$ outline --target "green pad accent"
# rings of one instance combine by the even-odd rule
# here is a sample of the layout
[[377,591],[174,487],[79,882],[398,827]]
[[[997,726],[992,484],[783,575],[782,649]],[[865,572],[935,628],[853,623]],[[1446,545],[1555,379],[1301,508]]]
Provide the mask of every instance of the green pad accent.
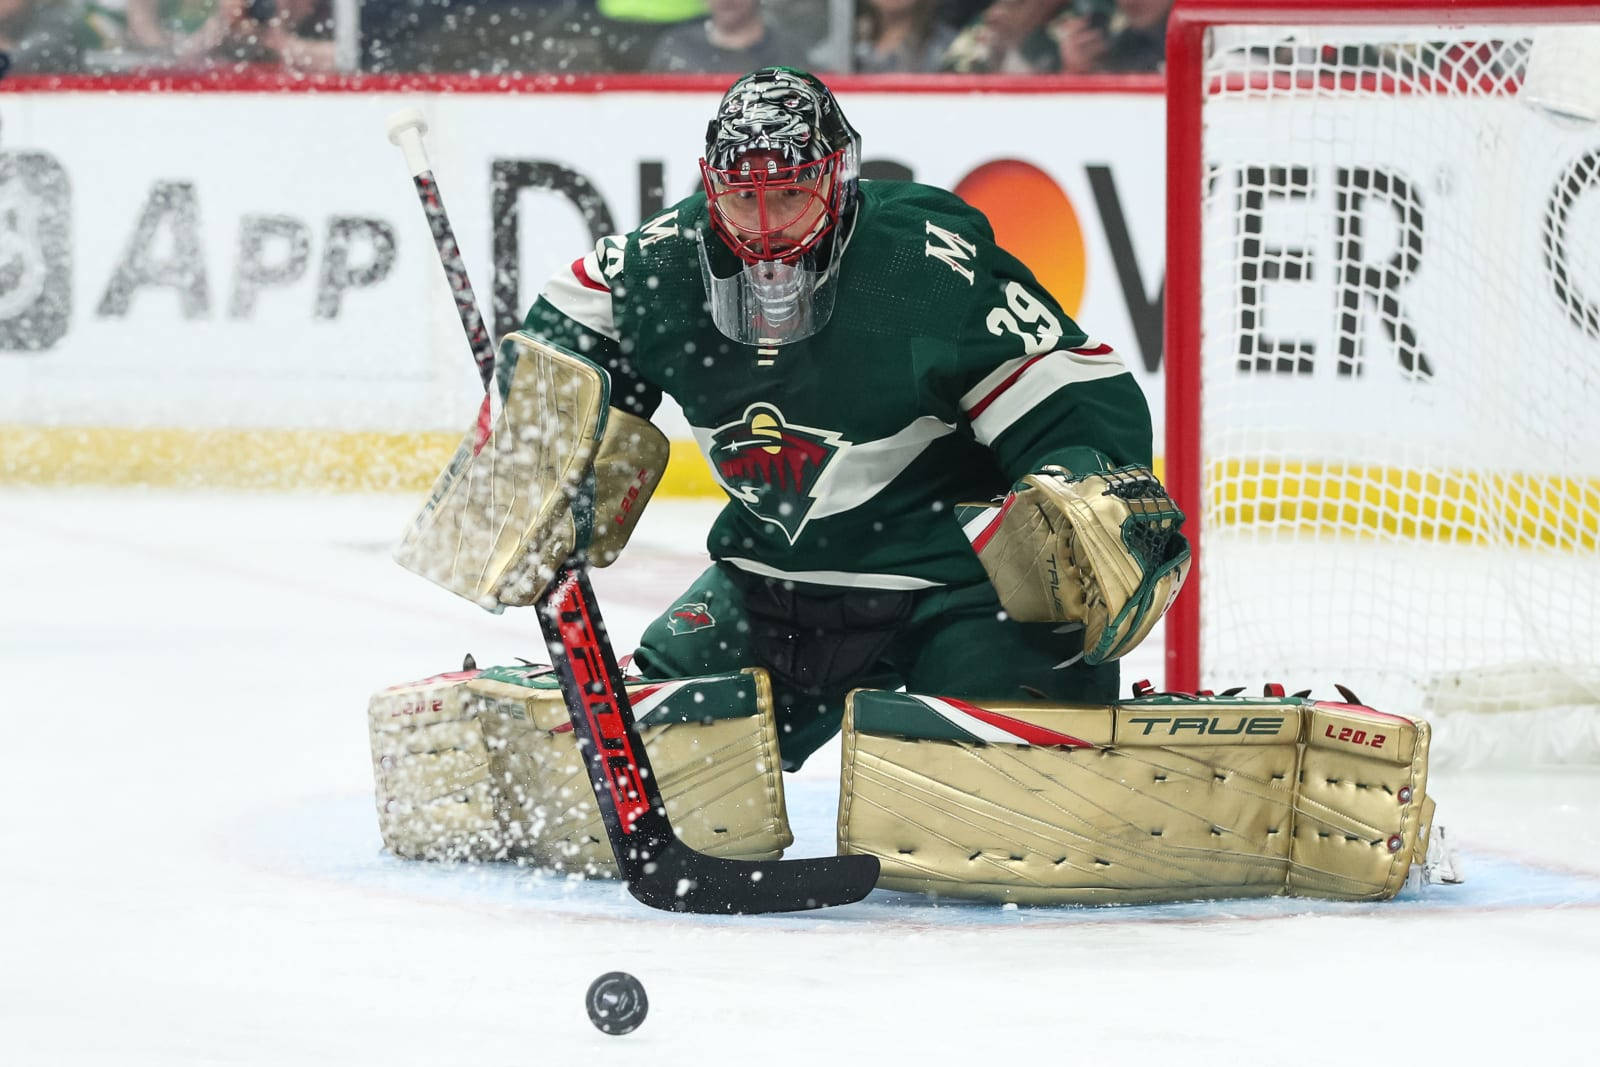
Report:
[[[703,723],[756,716],[759,712],[757,684],[750,675],[741,673],[695,679],[637,721],[639,725],[652,726],[676,723]],[[630,692],[640,686],[630,683]]]
[[963,526],[969,521],[984,512],[993,510],[996,505],[991,503],[957,503],[954,510],[956,524]]
[[[1105,628],[1101,641],[1094,648],[1085,650],[1085,660],[1090,663],[1101,663],[1125,654],[1131,647],[1130,641],[1139,631],[1138,623],[1129,623],[1163,608],[1154,602],[1158,585],[1169,573],[1183,565],[1190,556],[1188,541],[1178,530],[1185,518],[1183,512],[1172,504],[1165,489],[1145,467],[1118,467],[1101,475],[1108,483],[1107,493],[1131,502],[1133,513],[1123,522],[1121,532],[1123,542],[1144,573],[1138,588]],[[1163,500],[1167,506],[1153,506]]]
[[491,667],[481,670],[477,677],[481,679],[537,689],[553,689],[559,687],[556,678],[551,668],[546,665],[530,665],[508,666],[503,665]]
[[893,736],[916,740],[941,740],[975,743],[983,739],[958,727],[923,704],[905,694],[878,690],[858,690],[851,695],[854,727],[857,732],[881,736]]
[[[1171,532],[1165,541],[1166,560],[1153,568],[1148,567],[1136,591],[1114,618],[1109,621],[1096,648],[1086,651],[1085,659],[1091,663],[1100,663],[1121,656],[1132,648],[1128,642],[1139,628],[1127,625],[1129,617],[1141,616],[1157,610],[1155,595],[1158,584],[1172,571],[1183,565],[1190,555],[1188,543],[1181,533]],[[1126,524],[1123,535],[1133,549]],[[1120,633],[1126,635],[1120,644],[1114,638]],[[1129,525],[1137,520],[1129,518]]]

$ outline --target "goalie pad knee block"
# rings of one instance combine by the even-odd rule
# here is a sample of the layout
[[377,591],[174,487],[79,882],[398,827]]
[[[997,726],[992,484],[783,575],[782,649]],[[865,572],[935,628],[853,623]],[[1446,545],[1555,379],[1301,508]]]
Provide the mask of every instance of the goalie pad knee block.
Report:
[[647,421],[609,407],[609,380],[600,367],[518,330],[502,341],[494,386],[501,401],[497,410],[486,410],[458,448],[394,555],[399,564],[490,610],[537,602],[560,565],[576,550],[592,549],[593,562],[604,566],[616,558],[660,478],[669,450],[666,438]]
[[1411,865],[1425,858],[1434,805],[1426,792],[1429,725],[1357,706],[1291,698],[1150,697],[1107,706],[984,703],[860,689],[849,697],[844,728],[838,850],[879,856],[882,887],[1019,903],[1129,903],[1287,894],[1349,900],[1387,900],[1402,888]]
[[1145,638],[1177,596],[1189,568],[1190,550],[1178,528],[1184,518],[1154,475],[1144,467],[1124,467],[1077,477],[1057,466],[1025,476],[998,507],[961,511],[964,525],[1008,615],[1021,622],[1059,622],[1084,624],[1084,660],[1092,665],[1122,657]]
[[[375,693],[368,706],[379,825],[384,844],[405,858],[448,860],[511,860],[593,876],[616,877],[615,864],[555,675],[544,668],[505,667],[443,675]],[[775,721],[766,673],[756,671],[664,682],[629,682],[638,725],[675,829],[689,847],[718,856],[752,860],[777,858],[792,841],[785,813]]]

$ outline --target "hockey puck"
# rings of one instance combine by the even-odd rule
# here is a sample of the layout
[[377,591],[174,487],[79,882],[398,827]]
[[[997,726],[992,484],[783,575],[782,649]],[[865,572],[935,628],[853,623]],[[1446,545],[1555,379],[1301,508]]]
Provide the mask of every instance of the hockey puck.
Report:
[[635,1030],[644,1020],[648,1012],[648,1000],[642,984],[633,976],[625,972],[616,971],[603,974],[590,985],[586,997],[586,1006],[590,1019],[598,1030],[609,1035],[623,1035]]

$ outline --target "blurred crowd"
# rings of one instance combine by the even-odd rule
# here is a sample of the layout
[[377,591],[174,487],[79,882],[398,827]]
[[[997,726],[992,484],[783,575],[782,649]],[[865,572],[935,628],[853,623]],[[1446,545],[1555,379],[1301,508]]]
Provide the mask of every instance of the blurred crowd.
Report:
[[15,72],[87,72],[267,65],[305,71],[362,70],[388,72],[739,72],[774,63],[861,73],[1079,73],[1159,71],[1162,65],[1165,23],[1173,0],[473,0],[0,0],[0,47]]
[[48,73],[105,72],[134,69],[197,69],[222,64],[262,64],[308,70],[333,70],[339,66],[333,40],[333,0],[0,0],[0,51],[6,54],[12,72]]

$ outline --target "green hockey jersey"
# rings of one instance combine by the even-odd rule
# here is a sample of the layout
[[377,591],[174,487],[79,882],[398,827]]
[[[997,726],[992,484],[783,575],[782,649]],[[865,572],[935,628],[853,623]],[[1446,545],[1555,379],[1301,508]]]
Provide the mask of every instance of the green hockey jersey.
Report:
[[1002,495],[1017,478],[1050,462],[1080,471],[1151,460],[1151,417],[1138,385],[1112,347],[1089,339],[1019,261],[996,245],[987,218],[950,193],[915,183],[863,181],[856,223],[842,257],[834,314],[809,340],[758,349],[728,340],[711,322],[695,239],[707,208],[700,193],[660,212],[627,235],[609,236],[549,283],[526,317],[525,328],[602,365],[612,376],[612,404],[648,417],[667,393],[681,406],[728,502],[711,529],[707,546],[712,557],[754,574],[824,585],[912,589],[985,580],[953,505]]

